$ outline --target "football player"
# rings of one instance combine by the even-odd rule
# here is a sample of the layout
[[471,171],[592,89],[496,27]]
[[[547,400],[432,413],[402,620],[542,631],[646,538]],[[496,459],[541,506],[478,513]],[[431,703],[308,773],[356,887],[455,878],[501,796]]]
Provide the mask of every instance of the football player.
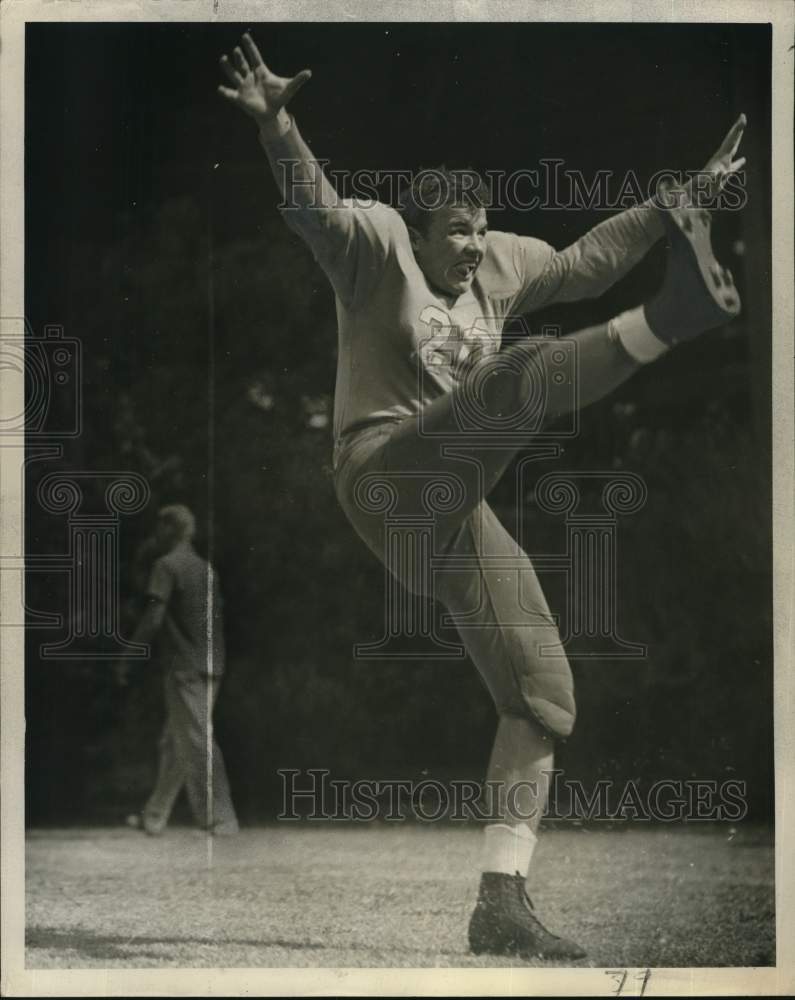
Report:
[[[219,93],[254,120],[281,194],[284,220],[307,242],[335,292],[339,339],[334,415],[335,490],[344,511],[365,543],[409,589],[436,598],[455,616],[467,617],[460,637],[494,699],[499,720],[487,778],[502,790],[495,821],[486,825],[479,895],[468,928],[472,952],[566,960],[585,956],[578,944],[549,932],[539,921],[525,888],[553,763],[553,741],[571,734],[575,716],[572,676],[554,622],[530,561],[487,505],[486,498],[523,442],[515,435],[492,448],[475,448],[483,430],[504,429],[512,413],[521,416],[542,372],[545,422],[599,399],[675,345],[736,316],[740,302],[730,274],[712,257],[709,214],[676,189],[606,220],[561,252],[537,239],[488,229],[488,191],[469,172],[426,171],[418,175],[397,207],[340,198],[304,141],[286,106],[311,76],[310,70],[282,78],[268,68],[248,33],[230,58],[220,59],[229,83]],[[557,341],[529,337],[500,350],[503,319],[551,304],[597,297],[625,274],[666,234],[671,242],[666,278],[652,301],[575,334],[577,370],[562,379],[549,377]],[[443,559],[443,572],[428,573],[423,554],[410,548],[385,552],[385,503],[421,514],[440,481],[452,492],[435,513],[435,559]],[[704,171],[716,189],[745,162],[734,158],[746,121],[742,115]],[[520,816],[509,794],[513,787],[526,791]],[[527,428],[525,444],[538,432],[538,420]]]

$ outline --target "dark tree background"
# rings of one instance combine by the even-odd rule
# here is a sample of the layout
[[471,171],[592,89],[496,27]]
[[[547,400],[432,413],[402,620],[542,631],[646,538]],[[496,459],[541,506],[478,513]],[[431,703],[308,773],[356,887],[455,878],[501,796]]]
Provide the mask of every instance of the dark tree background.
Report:
[[[56,322],[84,345],[84,430],[59,460],[29,465],[28,552],[64,552],[66,522],[43,514],[35,502],[36,480],[55,469],[138,470],[152,485],[152,502],[142,515],[122,521],[121,558],[127,635],[136,609],[134,559],[161,502],[187,501],[203,525],[198,545],[218,566],[226,599],[229,673],[217,710],[217,727],[242,819],[265,819],[277,808],[278,767],[329,767],[336,777],[482,776],[496,719],[485,689],[470,664],[355,661],[351,646],[380,637],[383,626],[383,570],[360,543],[337,507],[329,474],[336,333],[332,293],[310,254],[278,217],[276,192],[252,124],[216,95],[218,55],[229,52],[247,25],[35,24],[26,29],[26,310],[34,331]],[[253,33],[276,72],[315,71],[293,109],[314,152],[337,169],[416,169],[441,162],[509,172],[554,157],[591,178],[597,170],[635,171],[643,184],[656,170],[701,168],[739,112],[747,112],[747,208],[720,216],[716,234],[722,258],[732,266],[746,305],[739,321],[667,356],[582,416],[582,432],[546,470],[626,469],[643,476],[650,490],[645,508],[620,522],[618,617],[624,637],[649,644],[647,661],[574,663],[581,718],[558,758],[572,779],[734,778],[745,782],[752,814],[772,814],[772,654],[770,474],[770,31],[766,25],[346,24],[261,24]],[[39,645],[58,636],[30,628],[26,653],[28,821],[109,820],[141,804],[152,779],[162,710],[157,668],[143,665],[123,686],[109,663],[42,660]],[[639,303],[661,280],[664,254],[659,249],[603,299],[535,316],[531,326],[554,320],[569,332]],[[565,245],[603,217],[596,210],[501,211],[490,224]],[[528,491],[523,542],[529,552],[561,551],[565,527],[535,510]],[[27,603],[38,610],[64,610],[57,577],[30,572]],[[508,525],[516,523],[514,480],[509,473],[491,499]],[[563,592],[553,574],[544,579],[554,609],[563,611]]]

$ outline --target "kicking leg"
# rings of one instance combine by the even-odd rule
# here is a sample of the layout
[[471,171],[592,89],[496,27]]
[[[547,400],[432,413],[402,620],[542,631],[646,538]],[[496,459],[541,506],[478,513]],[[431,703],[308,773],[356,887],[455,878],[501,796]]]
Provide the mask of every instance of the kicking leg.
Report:
[[[566,381],[559,383],[549,376],[553,354],[561,349],[558,341],[550,339],[526,339],[498,354],[485,358],[472,367],[454,390],[425,406],[420,416],[398,424],[389,437],[385,472],[452,473],[463,482],[466,499],[451,515],[437,518],[438,531],[454,530],[484,498],[488,496],[519,449],[531,443],[541,426],[603,397],[631,377],[642,365],[630,356],[606,323],[580,331],[565,340],[575,343],[573,367]],[[539,379],[543,379],[543,414],[534,414],[526,432],[520,416],[503,445],[494,442],[494,433],[489,448],[480,448],[487,426],[478,423],[479,416],[484,421],[520,415],[528,397],[539,392]],[[471,447],[478,461],[466,464],[458,458],[446,456],[444,445],[453,445],[458,452]]]
[[[677,206],[661,213],[670,248],[665,278],[659,292],[645,305],[565,339],[575,343],[573,387],[568,379],[557,381],[549,376],[551,358],[560,346],[554,339],[526,339],[499,354],[484,358],[471,368],[454,391],[429,403],[418,418],[402,422],[390,437],[389,469],[443,471],[444,463],[440,441],[455,442],[457,449],[478,443],[485,427],[470,427],[471,418],[480,414],[486,422],[520,413],[529,395],[538,391],[539,375],[543,383],[542,423],[549,423],[571,411],[597,401],[622,384],[644,364],[654,360],[672,347],[737,317],[741,303],[730,272],[716,261],[711,247],[711,217],[707,210]],[[461,522],[492,489],[521,445],[530,443],[540,426],[537,413],[524,436],[521,418],[511,429],[511,443],[477,452],[483,476],[478,480],[474,466],[465,474],[457,461],[455,473],[469,477],[466,503],[455,512],[449,527]]]

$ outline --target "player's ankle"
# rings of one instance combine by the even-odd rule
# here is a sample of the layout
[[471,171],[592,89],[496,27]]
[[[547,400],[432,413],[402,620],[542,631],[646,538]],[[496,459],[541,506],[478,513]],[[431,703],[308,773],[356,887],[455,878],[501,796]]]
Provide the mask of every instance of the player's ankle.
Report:
[[528,871],[537,839],[527,824],[493,823],[486,826],[484,833],[483,871],[487,872],[526,876]]

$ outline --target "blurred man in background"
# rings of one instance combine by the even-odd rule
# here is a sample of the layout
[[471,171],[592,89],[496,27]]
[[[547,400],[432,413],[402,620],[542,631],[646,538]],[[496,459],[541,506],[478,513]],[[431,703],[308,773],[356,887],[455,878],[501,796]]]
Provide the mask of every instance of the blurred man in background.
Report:
[[215,570],[194,550],[195,519],[190,509],[180,504],[160,509],[154,538],[149,542],[154,558],[146,586],[146,607],[133,636],[134,642],[154,644],[163,675],[166,719],[159,747],[159,763],[156,784],[140,816],[131,817],[128,822],[155,836],[163,832],[179,793],[184,785],[197,826],[217,836],[237,833],[238,826],[222,754],[212,732],[212,713],[225,667],[221,595]]

